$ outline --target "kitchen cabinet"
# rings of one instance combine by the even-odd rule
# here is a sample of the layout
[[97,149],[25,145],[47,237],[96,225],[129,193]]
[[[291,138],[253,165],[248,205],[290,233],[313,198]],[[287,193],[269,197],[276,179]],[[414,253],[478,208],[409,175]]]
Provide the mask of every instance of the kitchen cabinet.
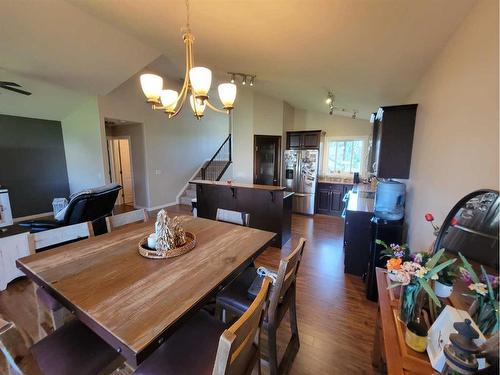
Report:
[[369,166],[377,177],[382,178],[394,178],[409,179],[412,149],[417,107],[417,103],[408,105],[388,106],[380,107],[374,120],[373,127],[371,154],[369,158],[372,165]]
[[287,139],[286,148],[289,149],[301,150],[308,149],[319,149],[321,140],[321,131],[319,130],[317,131],[307,131],[287,132]]
[[345,195],[348,191],[352,189],[352,185],[348,184],[334,183],[318,183],[318,186],[316,194],[316,208],[315,212],[319,214],[323,214],[327,215],[338,216],[342,213],[344,207],[344,203],[343,199]]

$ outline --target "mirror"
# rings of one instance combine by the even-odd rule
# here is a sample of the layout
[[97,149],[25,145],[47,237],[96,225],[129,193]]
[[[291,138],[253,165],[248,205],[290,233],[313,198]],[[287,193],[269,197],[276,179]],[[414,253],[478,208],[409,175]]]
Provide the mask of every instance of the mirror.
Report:
[[449,213],[444,222],[438,234],[434,247],[434,252],[444,247],[450,253],[461,253],[468,259],[474,261],[487,267],[498,269],[499,263],[498,235],[499,227],[499,210],[500,200],[498,191],[490,190],[477,190],[467,195],[456,204]]

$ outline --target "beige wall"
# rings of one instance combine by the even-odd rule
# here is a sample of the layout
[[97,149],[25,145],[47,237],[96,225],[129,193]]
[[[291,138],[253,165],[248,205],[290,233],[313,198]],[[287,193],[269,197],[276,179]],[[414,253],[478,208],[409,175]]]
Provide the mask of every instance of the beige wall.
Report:
[[[175,203],[177,195],[195,172],[206,159],[210,159],[227,136],[229,128],[228,119],[226,115],[207,110],[205,115],[201,121],[197,121],[194,117],[188,103],[177,117],[169,120],[167,116],[160,111],[153,111],[150,106],[146,104],[139,82],[139,74],[132,77],[107,95],[99,98],[100,113],[101,119],[108,118],[124,120],[144,124],[145,173],[149,192],[149,199],[147,207],[152,209]],[[175,83],[166,81],[164,85],[168,87],[175,87]]]
[[461,197],[474,190],[481,188],[499,189],[499,105],[498,86],[499,82],[498,37],[498,0],[480,0],[475,6],[422,79],[419,85],[408,100],[419,104],[417,115],[410,179],[408,185],[407,220],[409,227],[409,241],[412,248],[416,250],[427,248],[434,239],[430,225],[424,221],[424,214],[432,211],[438,223],[442,222],[448,212]]
[[67,165],[70,193],[74,193],[87,188],[91,188],[103,185],[106,180],[106,173],[107,169],[104,164],[108,157],[104,155],[105,143],[103,143],[104,133],[99,116],[99,110],[97,97],[92,97],[88,99],[69,115],[62,120],[62,126],[66,160]]
[[253,118],[253,130],[255,135],[273,135],[282,136],[283,130],[284,102],[281,100],[259,93],[259,94],[254,95],[253,108],[254,113]]

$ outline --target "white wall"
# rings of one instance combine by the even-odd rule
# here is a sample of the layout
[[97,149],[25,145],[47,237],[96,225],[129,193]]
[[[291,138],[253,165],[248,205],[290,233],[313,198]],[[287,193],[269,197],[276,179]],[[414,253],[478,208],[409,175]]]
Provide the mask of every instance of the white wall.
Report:
[[100,122],[98,103],[97,97],[92,97],[87,99],[76,109],[62,120],[62,127],[69,184],[71,194],[84,189],[96,187],[105,184],[105,173],[106,169],[104,164],[105,160],[104,151],[104,130]]
[[[149,188],[149,197],[148,208],[153,208],[175,203],[177,194],[181,191],[189,179],[206,159],[210,159],[227,136],[229,127],[227,116],[208,110],[201,121],[197,121],[194,117],[188,102],[177,117],[169,120],[167,115],[160,111],[153,111],[146,102],[141,90],[139,80],[139,74],[132,77],[107,95],[99,98],[101,119],[110,118],[142,123],[144,127],[144,136],[146,175]],[[163,84],[168,87],[176,87],[171,81]]]
[[499,102],[498,90],[499,78],[498,72],[499,64],[498,0],[480,0],[474,7],[420,82],[408,101],[418,103],[418,107],[411,168],[408,190],[407,219],[409,226],[409,241],[412,248],[416,250],[427,248],[433,241],[432,230],[424,218],[425,212],[432,212],[438,223],[442,222],[448,212],[459,199],[471,191],[481,188],[499,189]]

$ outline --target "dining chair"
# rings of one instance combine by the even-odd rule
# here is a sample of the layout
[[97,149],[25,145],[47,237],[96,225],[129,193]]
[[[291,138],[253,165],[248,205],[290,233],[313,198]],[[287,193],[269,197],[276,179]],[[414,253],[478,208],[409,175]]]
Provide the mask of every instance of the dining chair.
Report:
[[110,232],[114,229],[121,226],[132,223],[142,221],[146,223],[149,217],[146,209],[139,209],[131,211],[106,217],[106,221],[107,231]]
[[[300,346],[297,318],[296,303],[296,277],[306,242],[305,238],[300,238],[298,245],[291,253],[280,261],[276,279],[271,288],[269,306],[263,322],[263,327],[266,332],[267,330],[270,372],[273,375],[287,373]],[[252,301],[248,291],[257,276],[255,268],[248,268],[231,283],[221,290],[216,297],[216,311],[224,313],[228,311],[237,316],[241,316]],[[291,337],[288,343],[282,360],[278,364],[277,351],[276,332],[283,318],[287,311],[289,311],[291,333]]]
[[218,221],[230,223],[249,227],[250,221],[250,214],[248,213],[241,212],[217,208],[216,219]]
[[[59,228],[28,234],[28,240],[30,253],[34,254],[38,250],[50,247],[64,243],[94,236],[93,227],[91,222],[86,222],[77,224],[65,226]],[[35,298],[37,305],[37,315],[39,334],[40,339],[61,326],[73,317],[71,313],[66,309],[55,299],[42,288],[35,285]]]
[[[84,325],[76,319],[66,324],[29,348],[31,342],[27,335],[16,327],[14,323],[6,321],[0,315],[0,350],[7,361],[7,374],[12,375],[98,375],[110,374],[117,369],[124,360],[115,350]],[[0,367],[0,373],[4,373]]]
[[183,325],[169,338],[147,359],[139,366],[134,374],[139,375],[179,374],[188,375],[242,375],[251,374],[254,369],[260,374],[260,328],[262,323],[271,281],[266,277],[259,292],[254,300],[243,314],[233,325],[226,329],[222,322],[202,310]]

